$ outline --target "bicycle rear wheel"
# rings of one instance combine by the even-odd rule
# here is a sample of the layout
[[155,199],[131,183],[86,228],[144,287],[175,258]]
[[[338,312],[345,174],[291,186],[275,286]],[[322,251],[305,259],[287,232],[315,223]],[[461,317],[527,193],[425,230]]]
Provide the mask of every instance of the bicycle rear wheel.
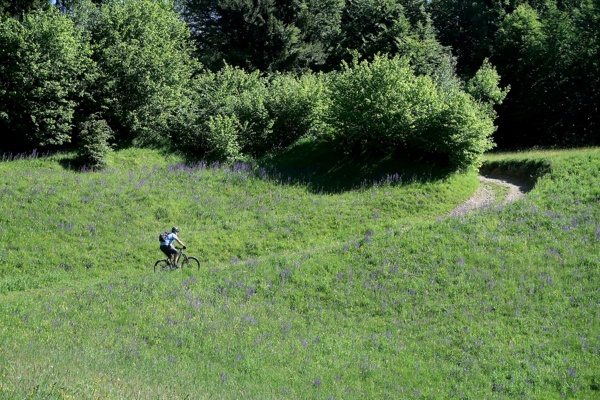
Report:
[[183,256],[183,259],[181,263],[182,269],[183,267],[188,268],[196,268],[198,271],[200,267],[200,263],[199,261],[196,257],[192,256]]
[[154,273],[168,271],[172,268],[171,267],[169,263],[166,259],[162,259],[157,261],[156,262],[154,265]]

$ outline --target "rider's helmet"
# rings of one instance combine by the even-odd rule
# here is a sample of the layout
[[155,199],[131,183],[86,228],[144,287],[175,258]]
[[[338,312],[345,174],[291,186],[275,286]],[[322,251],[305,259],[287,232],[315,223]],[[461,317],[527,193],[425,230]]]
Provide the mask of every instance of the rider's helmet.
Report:
[[171,233],[176,233],[180,231],[178,227],[173,227],[171,231],[173,232]]

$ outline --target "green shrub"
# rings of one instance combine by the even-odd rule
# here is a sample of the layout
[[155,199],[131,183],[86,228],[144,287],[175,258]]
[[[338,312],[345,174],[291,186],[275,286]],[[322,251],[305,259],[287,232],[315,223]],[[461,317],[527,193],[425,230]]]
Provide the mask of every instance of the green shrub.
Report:
[[177,127],[174,131],[175,146],[190,156],[197,158],[205,158],[213,160],[229,161],[238,156],[241,148],[239,138],[242,125],[236,114],[236,98],[241,92],[245,91],[247,75],[241,70],[227,67],[216,73],[205,70],[192,81],[193,85],[189,103],[181,111],[181,115],[174,123]]
[[461,169],[479,166],[482,153],[494,146],[489,136],[494,132],[493,116],[489,111],[488,103],[478,102],[459,87],[458,83],[439,85],[429,76],[416,76],[406,58],[378,56],[371,62],[355,62],[351,65],[345,64],[340,72],[332,73],[330,88],[331,104],[327,118],[335,130],[335,134],[350,151],[379,155],[391,155],[401,149],[415,149],[446,156],[454,167]]
[[231,116],[216,115],[210,116],[206,124],[206,132],[204,132],[204,138],[206,142],[207,158],[219,160],[232,161],[239,159],[240,155],[240,147],[237,140],[240,125],[238,120],[235,115]]
[[496,128],[486,105],[475,102],[472,97],[456,87],[438,91],[435,101],[435,105],[431,107],[431,111],[422,122],[409,142],[410,145],[422,150],[429,151],[447,156],[452,166],[459,169],[478,168],[481,164],[481,158],[484,152],[494,147],[491,137]]
[[[338,73],[332,73],[331,86],[331,105],[329,119],[336,132],[336,136],[351,149],[372,153],[385,153],[391,148],[406,142],[416,123],[423,118],[423,110],[418,108],[419,103],[424,104],[432,102],[424,99],[425,88],[418,89],[419,84],[427,83],[425,78],[417,78],[409,66],[408,59],[375,57],[372,63],[365,61],[359,63],[355,60],[352,65],[343,64],[343,69]],[[434,86],[429,81],[429,87]],[[429,96],[434,91],[430,90]]]
[[110,153],[111,149],[109,142],[114,136],[113,131],[104,119],[99,119],[95,115],[90,118],[79,125],[79,138],[78,157],[81,164],[86,167],[94,169],[103,168],[106,164],[106,156]]
[[195,78],[192,99],[189,105],[178,114],[178,121],[173,121],[176,142],[181,150],[196,157],[206,157],[211,159],[230,160],[251,157],[258,157],[287,148],[301,138],[319,135],[326,130],[324,117],[328,101],[324,75],[306,74],[300,77],[289,75],[277,75],[269,79],[261,76],[258,72],[249,73],[239,68],[226,66],[217,72],[204,71]]
[[269,140],[269,151],[285,149],[302,138],[321,136],[326,130],[325,117],[328,101],[325,79],[325,75],[317,75],[308,73],[298,77],[291,75],[278,75],[269,83],[269,96],[266,106],[274,123]]
[[466,91],[476,100],[485,105],[491,117],[497,116],[493,108],[493,107],[502,103],[509,91],[509,87],[503,89],[499,87],[500,77],[495,68],[490,64],[489,60],[486,59],[479,70],[476,72],[475,76],[468,81],[466,85]]
[[267,139],[273,125],[264,103],[267,96],[265,81],[257,73],[247,73],[241,69],[227,66],[215,73],[205,70],[195,78],[191,103],[185,112],[187,116],[185,125],[176,131],[175,138],[180,149],[195,157],[204,157],[215,160],[230,161],[238,158],[245,154],[254,154],[267,147]]
[[248,73],[242,70],[227,67],[223,72],[223,78],[227,80],[229,84],[233,84],[232,91],[228,97],[229,106],[232,112],[240,122],[240,130],[238,136],[238,141],[244,155],[259,156],[266,153],[270,150],[271,146],[270,140],[273,128],[274,121],[267,108],[267,103],[269,95],[268,81],[260,76],[258,72]]

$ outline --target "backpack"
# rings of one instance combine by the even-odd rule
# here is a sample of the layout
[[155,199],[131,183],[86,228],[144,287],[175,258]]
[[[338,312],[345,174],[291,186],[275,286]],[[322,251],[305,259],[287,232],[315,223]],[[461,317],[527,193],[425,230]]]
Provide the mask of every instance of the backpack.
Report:
[[159,236],[159,242],[165,242],[167,238],[167,235],[170,233],[165,231],[165,232],[160,233]]

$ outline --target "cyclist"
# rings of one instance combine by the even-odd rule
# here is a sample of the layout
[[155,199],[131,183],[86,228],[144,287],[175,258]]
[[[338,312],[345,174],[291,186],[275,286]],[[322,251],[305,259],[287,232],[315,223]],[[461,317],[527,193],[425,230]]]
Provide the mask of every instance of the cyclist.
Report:
[[186,247],[183,242],[179,239],[177,234],[181,230],[177,227],[173,227],[170,233],[166,237],[164,242],[160,242],[160,249],[170,260],[173,255],[174,257],[174,263],[176,268],[180,268],[178,263],[179,259],[179,254],[177,250],[172,243],[176,241],[185,249]]

